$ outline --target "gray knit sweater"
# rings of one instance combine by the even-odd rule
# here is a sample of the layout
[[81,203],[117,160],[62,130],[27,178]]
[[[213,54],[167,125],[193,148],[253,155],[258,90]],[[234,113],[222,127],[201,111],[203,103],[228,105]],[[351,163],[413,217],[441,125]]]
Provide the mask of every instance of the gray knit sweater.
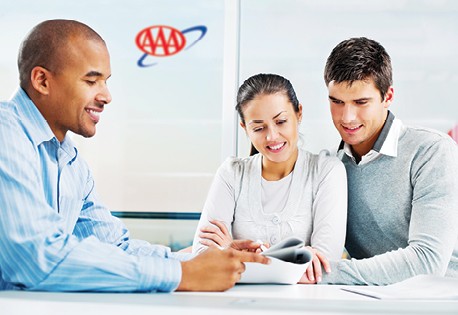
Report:
[[458,277],[458,147],[448,135],[427,129],[402,126],[398,144],[398,157],[384,155],[364,165],[358,165],[345,154],[341,157],[347,170],[348,182],[348,214],[346,247],[352,259],[332,263],[332,273],[323,276],[323,283],[383,285],[394,283],[419,274],[431,274]]

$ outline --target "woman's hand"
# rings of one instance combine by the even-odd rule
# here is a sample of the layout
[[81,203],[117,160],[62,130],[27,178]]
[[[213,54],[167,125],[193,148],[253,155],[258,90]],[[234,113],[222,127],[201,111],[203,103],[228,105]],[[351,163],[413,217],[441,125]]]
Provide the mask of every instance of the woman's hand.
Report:
[[216,220],[210,220],[211,225],[206,226],[201,229],[201,233],[198,235],[201,239],[200,243],[207,246],[211,247],[215,247],[226,248],[231,247],[233,241],[232,237],[223,222]]
[[315,249],[309,246],[306,247],[312,252],[313,256],[312,261],[306,271],[301,278],[298,283],[313,284],[321,282],[322,278],[322,267],[327,273],[331,272],[330,264],[326,257],[322,253]]
[[210,220],[211,225],[201,228],[201,232],[198,237],[202,237],[200,243],[209,247],[219,247],[220,249],[231,248],[241,251],[246,251],[260,253],[265,249],[270,247],[270,244],[259,242],[261,241],[241,240],[234,240],[223,222],[216,220]]

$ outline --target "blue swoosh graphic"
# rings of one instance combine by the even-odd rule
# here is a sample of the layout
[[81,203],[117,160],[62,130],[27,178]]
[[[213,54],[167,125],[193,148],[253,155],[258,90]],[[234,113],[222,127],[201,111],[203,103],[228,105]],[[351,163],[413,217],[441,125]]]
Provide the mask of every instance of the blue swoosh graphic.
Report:
[[187,47],[184,49],[186,50],[192,47],[193,46],[204,37],[207,31],[207,27],[202,25],[198,26],[195,26],[181,31],[182,33],[183,34],[198,30],[202,32],[201,33],[200,37]]
[[137,65],[140,67],[144,68],[145,67],[150,67],[155,65],[159,63],[156,62],[151,64],[147,64],[149,65],[143,63],[143,62],[146,58],[149,55],[146,53],[144,53],[141,58],[137,61]]

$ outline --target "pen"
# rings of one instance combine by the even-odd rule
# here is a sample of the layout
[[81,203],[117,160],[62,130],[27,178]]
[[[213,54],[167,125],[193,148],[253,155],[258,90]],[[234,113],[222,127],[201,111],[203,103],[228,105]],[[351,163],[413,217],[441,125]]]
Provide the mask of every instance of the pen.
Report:
[[268,249],[261,240],[257,240],[256,243],[260,244],[260,248],[262,252],[266,251]]

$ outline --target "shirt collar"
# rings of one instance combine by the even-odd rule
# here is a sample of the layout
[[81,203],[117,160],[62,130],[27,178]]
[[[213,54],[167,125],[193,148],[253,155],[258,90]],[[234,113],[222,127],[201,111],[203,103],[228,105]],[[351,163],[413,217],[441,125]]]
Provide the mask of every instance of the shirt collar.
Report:
[[17,92],[12,97],[11,101],[16,104],[17,112],[25,129],[28,133],[29,137],[34,145],[38,146],[44,142],[51,141],[62,148],[64,151],[74,159],[77,155],[77,151],[68,134],[65,137],[61,144],[53,133],[50,127],[45,119],[34,103],[23,89],[19,88]]
[[18,114],[25,129],[28,133],[31,140],[37,146],[43,142],[52,140],[55,137],[46,120],[27,94],[22,88],[19,88],[17,92],[13,96],[11,101],[15,103]]
[[[395,157],[397,156],[398,142],[399,137],[402,127],[402,123],[399,119],[395,118],[394,114],[390,111],[388,111],[387,118],[380,134],[369,153],[375,153]],[[342,140],[339,146],[338,151],[343,150],[348,156],[353,157],[350,145],[349,145]]]
[[373,150],[380,153],[382,148],[385,144],[389,133],[393,123],[395,116],[389,111],[383,127],[372,149]]

